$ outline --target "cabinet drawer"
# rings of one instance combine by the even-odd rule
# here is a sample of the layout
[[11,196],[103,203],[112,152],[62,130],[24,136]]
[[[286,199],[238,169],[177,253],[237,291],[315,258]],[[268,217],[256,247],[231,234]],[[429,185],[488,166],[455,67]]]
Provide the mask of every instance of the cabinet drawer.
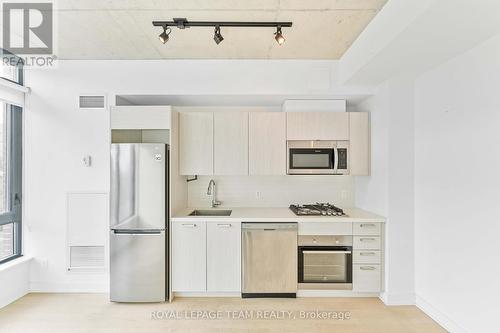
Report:
[[299,222],[298,229],[298,234],[301,235],[352,235],[352,223],[346,222]]
[[354,264],[353,267],[353,290],[360,292],[379,292],[381,288],[381,272],[380,265],[366,264]]
[[376,250],[354,250],[353,253],[353,263],[356,264],[380,264],[381,262],[381,255],[380,251]]
[[353,239],[353,248],[356,249],[363,249],[380,250],[381,246],[380,237],[378,236],[354,236]]
[[381,223],[376,223],[357,222],[353,223],[353,235],[375,235],[377,236],[381,234]]

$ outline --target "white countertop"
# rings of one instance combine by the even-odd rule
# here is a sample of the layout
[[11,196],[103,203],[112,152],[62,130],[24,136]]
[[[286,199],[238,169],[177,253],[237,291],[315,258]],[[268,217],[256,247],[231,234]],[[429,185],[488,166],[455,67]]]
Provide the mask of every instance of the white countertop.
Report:
[[195,208],[187,208],[182,210],[177,214],[172,217],[172,221],[191,221],[195,220],[210,221],[219,221],[262,222],[385,222],[385,218],[358,208],[345,208],[344,211],[347,215],[342,217],[332,216],[296,216],[288,207],[220,207],[212,210],[232,210],[231,216],[188,216],[194,209],[211,210],[213,208],[203,208],[197,207]]

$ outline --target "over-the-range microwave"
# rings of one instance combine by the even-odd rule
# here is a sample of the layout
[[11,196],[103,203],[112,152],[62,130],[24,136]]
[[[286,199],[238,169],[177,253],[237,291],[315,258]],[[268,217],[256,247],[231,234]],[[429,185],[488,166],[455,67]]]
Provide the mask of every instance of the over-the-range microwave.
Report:
[[314,141],[307,141],[289,140],[287,143],[287,174],[296,175],[349,175],[349,141],[328,141],[324,140]]

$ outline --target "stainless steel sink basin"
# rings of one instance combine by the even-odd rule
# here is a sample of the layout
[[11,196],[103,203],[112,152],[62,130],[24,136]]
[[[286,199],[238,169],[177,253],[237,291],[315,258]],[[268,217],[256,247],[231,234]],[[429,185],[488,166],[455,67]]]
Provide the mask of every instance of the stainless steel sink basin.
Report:
[[218,210],[195,210],[190,213],[189,216],[230,216],[232,212],[232,210],[222,210],[216,209]]

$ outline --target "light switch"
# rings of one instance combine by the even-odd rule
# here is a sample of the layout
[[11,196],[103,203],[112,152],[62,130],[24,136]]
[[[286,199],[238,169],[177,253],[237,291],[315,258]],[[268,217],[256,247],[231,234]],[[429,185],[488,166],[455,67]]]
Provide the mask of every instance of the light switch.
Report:
[[92,161],[92,157],[89,155],[85,155],[87,156],[84,156],[82,160],[85,167],[91,167]]

